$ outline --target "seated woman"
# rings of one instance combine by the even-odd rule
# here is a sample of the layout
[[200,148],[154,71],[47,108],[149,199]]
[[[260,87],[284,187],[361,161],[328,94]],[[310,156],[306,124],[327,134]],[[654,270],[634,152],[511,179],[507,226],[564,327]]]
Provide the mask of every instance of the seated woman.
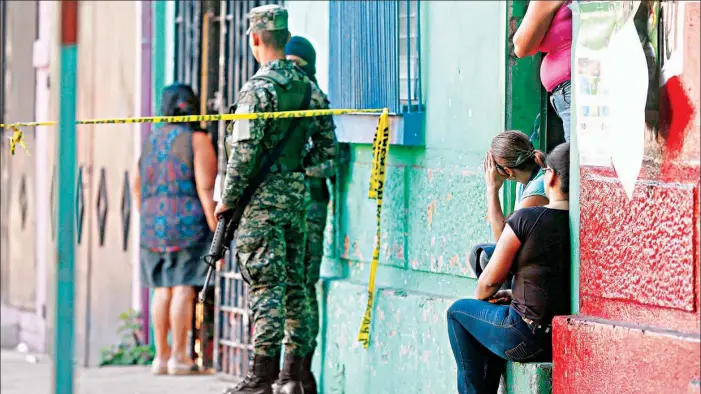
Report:
[[[523,208],[514,213],[508,220],[489,264],[479,278],[475,298],[458,300],[449,309],[447,315],[449,339],[458,369],[458,393],[497,393],[500,377],[505,367],[505,360],[521,362],[548,361],[552,358],[551,323],[554,316],[568,313],[570,252],[568,198],[569,170],[569,142],[556,147],[548,157],[544,184],[550,202],[547,206]],[[498,290],[510,271],[514,272],[513,290]]]
[[[488,218],[495,240],[499,240],[505,225],[505,220],[498,193],[506,179],[518,181],[517,192],[519,202],[515,209],[537,206],[542,206],[548,204],[548,199],[543,185],[545,155],[541,152],[536,150],[526,135],[518,131],[504,131],[493,138],[491,145],[484,162],[485,170],[485,179],[487,186]],[[470,257],[470,263],[473,270],[479,278],[494,250],[495,244],[481,244],[473,248]],[[510,287],[510,281],[505,282],[505,288]]]

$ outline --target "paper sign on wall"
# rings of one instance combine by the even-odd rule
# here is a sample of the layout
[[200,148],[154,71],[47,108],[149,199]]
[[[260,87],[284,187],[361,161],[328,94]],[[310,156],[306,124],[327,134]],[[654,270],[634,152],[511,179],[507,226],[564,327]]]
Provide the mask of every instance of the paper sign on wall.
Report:
[[647,94],[649,86],[647,61],[634,24],[633,17],[639,6],[640,2],[634,2],[632,12],[612,36],[601,60],[601,75],[602,83],[608,92],[609,98],[609,112],[607,120],[610,140],[601,142],[610,144],[611,161],[629,199],[631,198],[642,166],[645,146],[645,114]]

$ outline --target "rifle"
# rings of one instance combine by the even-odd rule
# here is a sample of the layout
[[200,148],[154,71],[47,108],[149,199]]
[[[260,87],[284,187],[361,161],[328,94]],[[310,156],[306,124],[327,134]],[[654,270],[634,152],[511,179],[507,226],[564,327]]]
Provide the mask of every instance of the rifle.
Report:
[[[216,266],[216,262],[224,258],[226,251],[233,240],[234,236],[244,212],[253,195],[266,178],[272,166],[279,157],[285,145],[296,128],[301,118],[292,119],[286,132],[270,154],[264,157],[256,173],[253,174],[249,183],[243,192],[242,196],[237,203],[235,208],[225,212],[218,216],[218,221],[211,246],[208,254],[202,257],[202,260],[209,266],[203,287],[199,295],[199,301],[204,302],[206,295],[206,291]],[[307,110],[311,100],[311,85],[307,82],[305,94],[303,98],[300,110]]]

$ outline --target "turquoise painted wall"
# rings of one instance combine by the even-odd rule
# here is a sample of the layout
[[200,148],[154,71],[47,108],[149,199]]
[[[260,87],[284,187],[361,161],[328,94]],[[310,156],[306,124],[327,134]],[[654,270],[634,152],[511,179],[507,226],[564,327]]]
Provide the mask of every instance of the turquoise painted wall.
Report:
[[[152,80],[151,93],[152,111],[154,115],[159,112],[161,101],[161,95],[164,87],[166,86],[165,77],[169,70],[174,68],[172,62],[166,61],[166,48],[167,46],[165,34],[167,30],[163,27],[173,24],[170,19],[166,18],[166,2],[162,0],[152,2],[152,66]],[[154,338],[153,325],[154,324],[150,323],[149,330],[149,338]],[[155,342],[152,340],[150,344],[151,348],[155,351]],[[152,288],[149,292],[149,299],[152,300],[153,296]]]
[[[382,221],[381,260],[370,347],[365,351],[355,340],[366,300],[366,287],[374,239],[375,202],[367,199],[368,183],[372,151],[370,145],[353,145],[351,162],[339,191],[337,242],[329,238],[323,272],[334,274],[323,282],[324,311],[322,347],[317,355],[316,370],[320,373],[324,393],[454,393],[456,371],[445,328],[445,312],[454,299],[472,296],[476,282],[468,264],[469,250],[477,243],[491,240],[486,214],[485,189],[480,165],[491,138],[504,128],[505,6],[503,2],[422,2],[422,46],[424,98],[427,109],[425,148],[391,147]],[[306,35],[318,46],[328,42],[328,2],[288,2],[292,34]]]

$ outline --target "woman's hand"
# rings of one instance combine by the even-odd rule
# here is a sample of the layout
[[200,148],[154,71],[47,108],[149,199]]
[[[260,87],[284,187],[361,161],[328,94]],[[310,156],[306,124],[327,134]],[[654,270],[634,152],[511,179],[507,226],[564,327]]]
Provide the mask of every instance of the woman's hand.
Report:
[[499,190],[502,186],[504,182],[507,178],[505,175],[501,174],[493,157],[490,151],[484,159],[485,177],[485,181],[489,190]]
[[506,304],[510,303],[513,299],[513,297],[512,290],[508,289],[506,290],[500,290],[489,299],[488,298],[488,302],[498,304]]

